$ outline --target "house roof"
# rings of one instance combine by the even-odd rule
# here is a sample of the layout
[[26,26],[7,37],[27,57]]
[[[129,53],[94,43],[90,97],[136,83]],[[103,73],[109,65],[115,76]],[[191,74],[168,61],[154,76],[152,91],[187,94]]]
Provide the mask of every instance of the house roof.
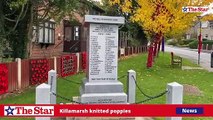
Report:
[[93,8],[101,12],[101,13],[105,13],[105,10],[94,4],[93,3]]

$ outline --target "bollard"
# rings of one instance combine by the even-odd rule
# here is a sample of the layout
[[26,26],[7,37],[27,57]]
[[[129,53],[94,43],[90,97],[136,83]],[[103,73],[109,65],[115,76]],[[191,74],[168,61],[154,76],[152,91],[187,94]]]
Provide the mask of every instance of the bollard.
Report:
[[[37,87],[36,88],[36,104],[50,104],[50,85],[44,83],[42,84]],[[36,117],[36,120],[50,120],[50,117]]]
[[[131,103],[135,103],[136,91],[136,86],[135,82],[136,78],[136,72],[133,70],[129,70],[128,72],[128,76],[127,87],[128,85],[127,94],[127,102],[131,104]],[[135,78],[132,77],[133,75],[134,77]]]
[[[182,104],[183,96],[183,86],[176,82],[171,83],[167,84],[168,93],[167,94],[167,104]],[[167,120],[182,120],[182,117],[169,117],[167,118],[165,119]]]
[[52,94],[52,92],[56,94],[57,80],[56,82],[57,78],[56,75],[56,71],[54,70],[50,70],[48,73],[48,84],[50,85],[51,89],[50,88],[51,96],[51,104],[56,104],[56,96]]

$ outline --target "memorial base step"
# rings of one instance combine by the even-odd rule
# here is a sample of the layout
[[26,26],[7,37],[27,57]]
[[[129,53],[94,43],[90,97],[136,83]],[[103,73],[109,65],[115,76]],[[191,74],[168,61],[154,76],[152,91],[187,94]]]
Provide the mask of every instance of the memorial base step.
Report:
[[89,93],[90,94],[81,94],[80,101],[81,103],[86,104],[126,104],[127,102],[127,95],[124,93],[97,93],[93,94]]
[[85,80],[83,84],[80,88],[80,90],[81,94],[92,93],[122,93],[123,91],[123,85],[120,81],[112,82],[88,82]]

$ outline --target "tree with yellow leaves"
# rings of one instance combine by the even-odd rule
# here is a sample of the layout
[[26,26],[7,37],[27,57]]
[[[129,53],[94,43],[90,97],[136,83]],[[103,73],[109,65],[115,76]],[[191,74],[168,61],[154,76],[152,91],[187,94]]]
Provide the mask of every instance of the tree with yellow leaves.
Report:
[[148,35],[152,38],[148,56],[147,68],[152,67],[152,62],[153,58],[151,57],[156,56],[156,55],[159,50],[160,44],[162,40],[163,36],[173,36],[184,32],[189,29],[188,28],[192,26],[197,17],[200,13],[184,13],[182,9],[183,7],[188,6],[200,6],[209,5],[213,0],[160,0],[110,0],[111,5],[118,5],[121,10],[125,13],[129,15],[130,15],[130,20],[139,24],[145,30],[147,35]]

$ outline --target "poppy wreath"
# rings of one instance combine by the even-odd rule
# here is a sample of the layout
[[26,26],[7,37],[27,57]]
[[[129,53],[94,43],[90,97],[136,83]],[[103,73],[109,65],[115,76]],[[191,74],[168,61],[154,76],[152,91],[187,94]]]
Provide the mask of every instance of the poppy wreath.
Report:
[[86,70],[86,56],[87,58],[86,52],[82,52],[82,69],[85,70]]
[[31,85],[39,84],[42,83],[46,82],[48,79],[48,72],[50,68],[49,61],[46,59],[38,59],[36,60],[32,60],[30,61],[31,71],[31,77],[30,81]]
[[0,95],[6,93],[8,90],[8,69],[6,65],[7,64],[0,64]]
[[62,61],[61,66],[62,70],[61,73],[62,77],[63,77],[75,74],[77,70],[77,56],[73,54],[69,55],[61,56],[61,63]]

